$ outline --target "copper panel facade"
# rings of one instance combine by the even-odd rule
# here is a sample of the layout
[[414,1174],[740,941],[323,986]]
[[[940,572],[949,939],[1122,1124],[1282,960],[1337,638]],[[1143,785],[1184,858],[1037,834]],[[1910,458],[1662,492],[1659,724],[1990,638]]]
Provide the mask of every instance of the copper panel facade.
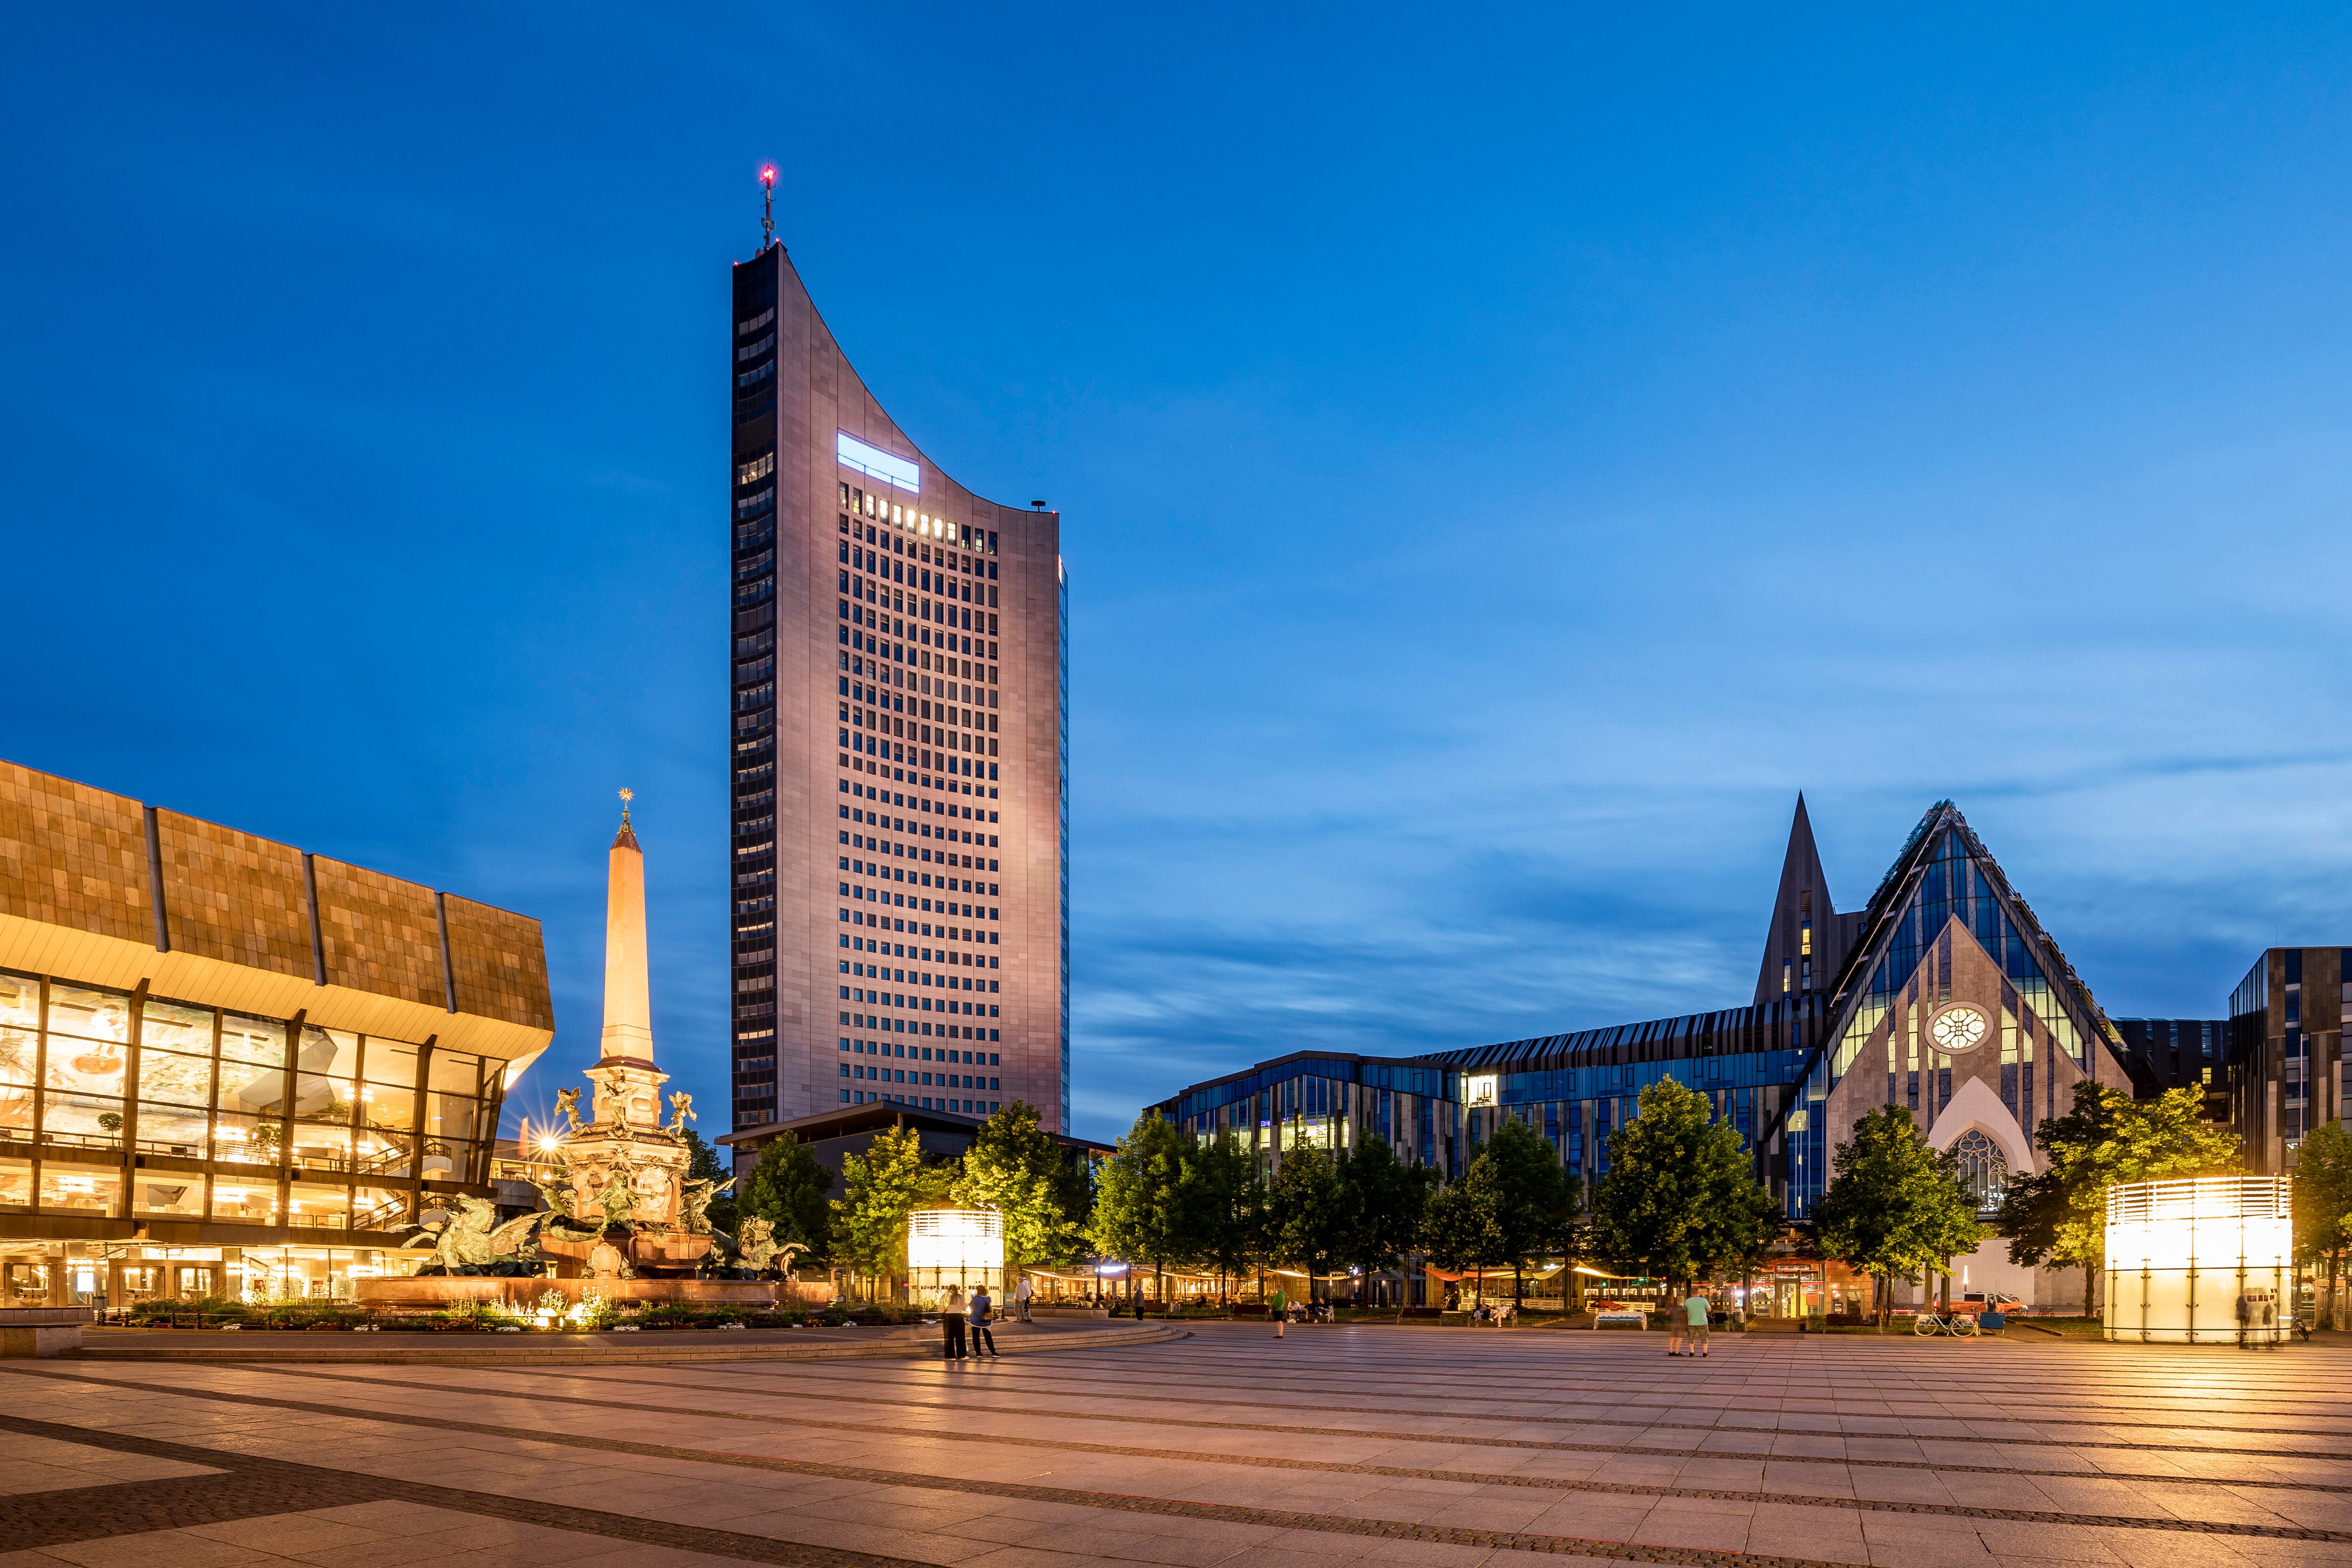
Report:
[[438,925],[433,894],[430,889],[320,855],[311,857],[320,909],[319,927],[326,981],[434,1006],[446,1006]]
[[162,893],[173,948],[290,976],[315,977],[301,852],[295,848],[163,809],[157,812],[163,880]]
[[0,914],[144,943],[152,939],[143,811],[135,800],[8,762],[0,762]]
[[554,1028],[541,925],[535,919],[451,894],[444,895],[457,1009],[547,1030]]

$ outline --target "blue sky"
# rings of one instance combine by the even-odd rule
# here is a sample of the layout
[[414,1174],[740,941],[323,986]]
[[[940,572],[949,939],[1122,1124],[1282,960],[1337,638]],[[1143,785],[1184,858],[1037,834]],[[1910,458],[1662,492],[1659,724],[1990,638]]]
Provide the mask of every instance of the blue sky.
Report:
[[1079,1130],[1105,1135],[1185,1082],[1306,1044],[1403,1052],[1736,1004],[1748,997],[1793,796],[1806,790],[1836,895],[1858,904],[1930,801],[1954,797],[2112,1013],[2210,1016],[2263,944],[2348,941],[2347,655],[2352,28],[2341,12],[2137,7],[1628,15],[1622,6],[1492,11],[868,6],[59,9],[18,14],[0,71],[8,222],[0,252],[0,461],[6,475],[0,755],[541,916],[561,1033],[522,1098],[544,1100],[593,1053],[611,792],[634,785],[650,863],[657,1031],[667,1065],[724,1127],[723,362],[728,264],[756,246],[756,166],[777,162],[783,237],[864,378],[938,461],[984,495],[1062,507],[1073,586],[1073,986]]

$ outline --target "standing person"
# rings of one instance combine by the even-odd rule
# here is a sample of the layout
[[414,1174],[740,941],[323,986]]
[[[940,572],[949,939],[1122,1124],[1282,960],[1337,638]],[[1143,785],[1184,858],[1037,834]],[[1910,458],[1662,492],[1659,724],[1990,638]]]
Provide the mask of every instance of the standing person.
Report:
[[965,1308],[961,1286],[950,1286],[945,1303],[942,1323],[944,1340],[943,1358],[949,1360],[966,1359]]
[[1015,1286],[1013,1294],[1017,1320],[1024,1323],[1031,1322],[1030,1307],[1034,1290],[1030,1277],[1024,1273]]
[[986,1287],[983,1283],[974,1291],[971,1299],[969,1317],[971,1328],[972,1358],[978,1359],[983,1352],[991,1358],[1001,1358],[996,1349],[989,1324],[992,1319],[992,1302]]
[[1698,1357],[1705,1358],[1709,1354],[1710,1322],[1709,1318],[1709,1302],[1694,1283],[1689,1295],[1683,1304],[1687,1322],[1687,1338]]
[[1270,1313],[1274,1317],[1276,1339],[1285,1337],[1287,1317],[1287,1305],[1286,1295],[1277,1284],[1267,1298]]
[[1686,1339],[1687,1316],[1678,1302],[1670,1302],[1666,1312],[1668,1339],[1666,1352],[1669,1356],[1683,1355]]

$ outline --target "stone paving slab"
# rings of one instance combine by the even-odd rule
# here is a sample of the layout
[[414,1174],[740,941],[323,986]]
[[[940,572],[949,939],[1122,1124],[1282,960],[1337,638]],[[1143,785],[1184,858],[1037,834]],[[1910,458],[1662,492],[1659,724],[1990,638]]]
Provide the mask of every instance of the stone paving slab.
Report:
[[928,1356],[793,1359],[730,1344],[725,1366],[641,1354],[548,1364],[94,1358],[0,1368],[0,1564],[315,1561],[346,1568],[524,1559],[592,1563],[779,1562],[804,1568],[1085,1568],[1099,1563],[1202,1568],[1350,1568],[1354,1563],[1476,1568],[1538,1562],[1738,1564],[2143,1564],[2352,1563],[2352,1348],[2311,1346],[2270,1355],[2073,1342],[1941,1344],[1862,1336],[1726,1342],[1706,1361],[1670,1360],[1632,1337],[1318,1325],[1276,1340],[1257,1325],[1202,1325],[1189,1337],[1101,1341],[1097,1322],[1001,1362],[946,1364]]

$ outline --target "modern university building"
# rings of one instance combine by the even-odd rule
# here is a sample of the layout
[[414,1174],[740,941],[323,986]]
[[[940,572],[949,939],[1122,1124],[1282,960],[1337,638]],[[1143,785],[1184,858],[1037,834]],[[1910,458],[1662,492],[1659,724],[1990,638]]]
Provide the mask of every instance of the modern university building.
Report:
[[121,1306],[152,1297],[352,1297],[353,1278],[411,1270],[425,1254],[390,1255],[422,1207],[450,1194],[491,1197],[494,1142],[503,1094],[553,1034],[540,925],[524,916],[14,764],[0,762],[0,1306]]
[[[1909,1106],[1935,1148],[1956,1151],[1985,1209],[1997,1206],[2011,1173],[2040,1169],[2034,1128],[2070,1108],[2074,1085],[2089,1080],[2124,1091],[2149,1091],[2159,1070],[2179,1076],[2179,1041],[2210,1051],[2228,1028],[2216,1020],[2133,1020],[2140,1061],[1952,802],[1928,810],[1862,910],[1835,909],[1801,798],[1769,919],[1754,999],[1742,1007],[1401,1059],[1303,1051],[1190,1087],[1153,1109],[1203,1139],[1232,1129],[1275,1161],[1297,1143],[1339,1146],[1376,1133],[1407,1158],[1451,1176],[1505,1119],[1538,1127],[1587,1185],[1607,1171],[1607,1137],[1634,1115],[1642,1089],[1669,1076],[1706,1095],[1754,1151],[1760,1176],[1792,1221],[1805,1220],[1826,1187],[1832,1152],[1862,1116],[1886,1103]],[[2081,1302],[2081,1271],[2021,1270],[2007,1262],[2004,1242],[1991,1241],[1954,1265],[1955,1289],[1998,1290],[2045,1306]],[[1792,1311],[1858,1310],[1859,1287],[1838,1269],[1793,1264]]]
[[740,1160],[803,1119],[877,1103],[981,1118],[1016,1098],[1031,1103],[1050,1132],[1067,1131],[1066,595],[1056,512],[1004,507],[978,497],[946,475],[879,406],[818,314],[782,245],[772,239],[733,271],[730,333],[732,588],[730,743],[732,759],[732,1145]]

